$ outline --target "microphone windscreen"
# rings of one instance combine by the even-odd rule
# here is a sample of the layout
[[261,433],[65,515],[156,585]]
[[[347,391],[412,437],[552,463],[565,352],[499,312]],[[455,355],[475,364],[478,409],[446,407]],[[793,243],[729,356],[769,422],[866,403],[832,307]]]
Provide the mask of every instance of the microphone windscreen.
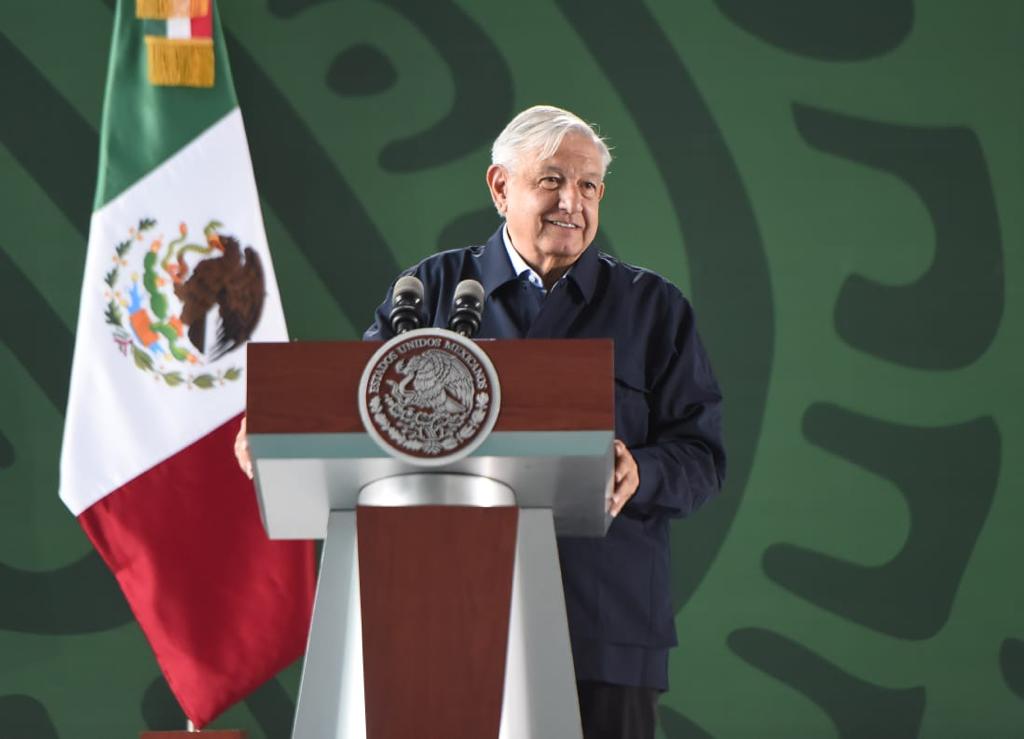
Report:
[[454,295],[454,300],[459,301],[460,299],[471,298],[482,304],[484,299],[484,289],[481,283],[475,280],[469,279],[460,282],[456,287]]
[[398,279],[394,285],[393,294],[393,299],[397,298],[401,295],[411,293],[415,299],[422,300],[424,293],[424,287],[422,282],[416,277],[412,275],[407,275]]

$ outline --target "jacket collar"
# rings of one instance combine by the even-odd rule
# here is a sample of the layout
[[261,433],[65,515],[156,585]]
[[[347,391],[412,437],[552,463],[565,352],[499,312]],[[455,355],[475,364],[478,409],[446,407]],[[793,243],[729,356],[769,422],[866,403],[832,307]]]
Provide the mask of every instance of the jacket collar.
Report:
[[[517,277],[505,248],[502,234],[504,227],[503,222],[483,247],[478,257],[481,281],[487,296],[508,282],[515,281]],[[566,278],[576,286],[585,302],[590,303],[596,287],[599,268],[599,253],[597,247],[592,243],[580,256],[567,273]]]

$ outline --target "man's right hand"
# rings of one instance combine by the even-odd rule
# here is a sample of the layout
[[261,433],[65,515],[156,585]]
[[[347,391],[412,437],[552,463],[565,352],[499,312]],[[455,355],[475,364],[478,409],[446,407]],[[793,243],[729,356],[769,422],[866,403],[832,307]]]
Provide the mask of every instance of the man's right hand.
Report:
[[234,451],[239,465],[243,472],[251,479],[253,478],[253,469],[246,429],[246,417],[243,416],[238,434],[237,434],[234,446]]

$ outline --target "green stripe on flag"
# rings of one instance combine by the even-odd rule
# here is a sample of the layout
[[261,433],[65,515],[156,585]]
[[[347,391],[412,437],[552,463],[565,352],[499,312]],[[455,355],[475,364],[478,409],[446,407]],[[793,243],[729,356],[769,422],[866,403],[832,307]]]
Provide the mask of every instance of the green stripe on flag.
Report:
[[143,35],[153,35],[165,37],[167,34],[167,20],[145,20],[137,21],[141,26]]
[[[215,51],[215,87],[204,89],[154,86],[149,82],[144,37],[148,24],[135,18],[135,0],[118,0],[115,18],[102,121],[98,175],[94,211],[99,209],[175,153],[235,107],[237,103],[217,7],[213,7],[213,39]],[[166,23],[161,31],[166,35]]]

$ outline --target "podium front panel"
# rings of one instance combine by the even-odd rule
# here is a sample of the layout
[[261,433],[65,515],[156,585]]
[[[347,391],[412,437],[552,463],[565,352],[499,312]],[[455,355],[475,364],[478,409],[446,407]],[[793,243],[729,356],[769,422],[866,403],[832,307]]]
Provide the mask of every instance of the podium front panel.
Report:
[[[611,340],[479,341],[499,372],[502,388],[501,411],[492,433],[470,457],[433,469],[437,472],[485,476],[513,488],[519,508],[551,508],[558,536],[603,536],[611,520],[604,511],[612,490],[614,419],[613,356]],[[389,476],[419,472],[422,468],[387,455],[365,432],[357,408],[358,383],[365,364],[380,344],[371,342],[313,342],[290,344],[250,344],[248,427],[262,514],[269,536],[276,539],[324,538],[329,510],[353,510],[360,490],[368,483]]]

